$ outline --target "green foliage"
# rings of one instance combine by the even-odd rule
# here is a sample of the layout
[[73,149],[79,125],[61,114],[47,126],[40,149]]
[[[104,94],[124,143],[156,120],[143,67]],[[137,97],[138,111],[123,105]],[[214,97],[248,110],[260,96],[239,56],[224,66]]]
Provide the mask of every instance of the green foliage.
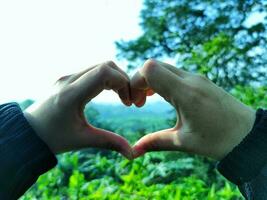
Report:
[[[36,185],[21,198],[21,200],[36,199],[52,200],[57,199],[83,200],[88,199],[106,199],[110,200],[114,199],[131,199],[135,200],[150,199],[174,199],[189,200],[206,199],[210,200],[221,199],[241,199],[240,195],[237,188],[230,184],[220,177],[218,181],[209,184],[198,176],[194,166],[197,162],[197,159],[189,158],[183,158],[184,155],[175,154],[175,160],[173,154],[151,154],[133,161],[128,161],[113,153],[108,156],[100,156],[100,154],[91,154],[87,152],[78,152],[76,153],[70,153],[59,156],[60,164],[54,169],[40,177]],[[66,173],[66,162],[71,164],[70,173]],[[89,157],[91,160],[84,161]]]
[[266,83],[267,45],[266,33],[267,27],[267,18],[261,20],[254,18],[254,22],[251,18],[257,14],[261,14],[266,16],[267,6],[266,1],[262,0],[245,1],[243,0],[216,1],[202,0],[144,0],[144,5],[141,14],[141,21],[140,25],[144,33],[135,39],[128,41],[120,41],[116,43],[119,52],[118,57],[122,59],[126,59],[130,62],[129,69],[139,66],[148,58],[163,59],[171,59],[177,62],[178,67],[183,67],[190,71],[197,71],[205,74],[215,82],[225,88],[230,89],[237,84],[243,86],[255,82]]
[[267,95],[266,97],[267,92],[267,88],[266,86],[258,87],[248,87],[250,86],[245,87],[239,86],[237,86],[231,91],[233,95],[239,99],[244,103],[251,106],[256,109],[257,108],[261,107],[263,108],[267,108]]

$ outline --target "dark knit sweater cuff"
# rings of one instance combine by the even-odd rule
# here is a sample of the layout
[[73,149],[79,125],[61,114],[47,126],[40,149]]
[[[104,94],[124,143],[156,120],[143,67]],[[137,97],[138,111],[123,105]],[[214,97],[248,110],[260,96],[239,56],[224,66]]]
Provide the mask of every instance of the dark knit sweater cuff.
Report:
[[224,158],[218,163],[217,167],[218,171],[230,181],[238,185],[251,180],[251,179],[256,177],[261,171],[267,162],[267,111],[262,109],[258,109],[256,115],[256,119],[253,128],[249,134],[244,138],[242,142],[238,145]]
[[36,181],[39,176],[55,166],[57,164],[57,160],[55,156],[44,142],[39,138],[26,119],[22,111],[17,103],[6,104],[0,105],[0,159],[1,163],[0,168],[0,197],[7,199],[16,199],[21,195]]

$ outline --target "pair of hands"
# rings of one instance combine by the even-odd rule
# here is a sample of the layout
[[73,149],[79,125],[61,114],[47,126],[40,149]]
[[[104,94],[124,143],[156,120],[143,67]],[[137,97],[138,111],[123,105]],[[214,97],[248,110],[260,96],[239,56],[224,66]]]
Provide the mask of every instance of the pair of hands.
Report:
[[[189,152],[210,157],[217,160],[221,159],[235,147],[251,130],[255,120],[255,111],[242,103],[203,76],[190,73],[177,68],[168,64],[153,60],[149,60],[144,63],[142,68],[130,79],[124,71],[123,71],[112,62],[107,62],[89,68],[79,73],[63,77],[58,80],[56,84],[56,90],[49,98],[42,102],[33,105],[25,111],[25,116],[36,132],[55,154],[61,153],[72,150],[76,150],[89,147],[94,147],[114,150],[120,153],[129,159],[132,159],[140,156],[147,152],[168,150]],[[167,101],[177,110],[177,124],[172,128],[145,135],[132,148],[129,144],[126,139],[114,133],[94,127],[87,123],[83,111],[86,104],[105,89],[115,91],[127,107],[133,104],[139,107],[144,105],[147,97],[156,93],[163,97]]]

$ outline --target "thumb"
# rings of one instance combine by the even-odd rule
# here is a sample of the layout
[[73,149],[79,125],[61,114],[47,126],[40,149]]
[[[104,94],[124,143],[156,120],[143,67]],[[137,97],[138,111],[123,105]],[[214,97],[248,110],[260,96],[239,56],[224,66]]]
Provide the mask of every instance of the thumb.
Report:
[[116,151],[120,153],[124,156],[129,159],[132,159],[132,149],[127,140],[121,136],[115,133],[101,129],[93,127],[88,127],[89,129],[86,134],[87,136],[86,141],[86,146],[91,147],[99,148],[104,149],[112,150]]
[[165,151],[180,150],[181,148],[181,143],[179,137],[179,132],[174,128],[170,128],[172,129],[168,129],[148,134],[141,138],[133,147],[133,157],[136,158],[140,156],[141,156],[147,152],[156,151]]

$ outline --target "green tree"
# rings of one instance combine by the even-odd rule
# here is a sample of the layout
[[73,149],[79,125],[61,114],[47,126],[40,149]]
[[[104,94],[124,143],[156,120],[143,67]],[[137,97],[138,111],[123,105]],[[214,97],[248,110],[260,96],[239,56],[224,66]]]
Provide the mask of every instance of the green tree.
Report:
[[267,20],[255,16],[264,16],[267,12],[267,0],[234,0],[224,1],[216,0],[212,1],[208,0],[144,0],[144,4],[141,13],[141,26],[143,33],[138,38],[128,41],[121,41],[115,42],[119,51],[118,56],[120,58],[126,59],[130,62],[129,69],[132,69],[139,65],[148,58],[164,59],[168,58],[175,60],[178,66],[186,68],[187,70],[200,72],[206,75],[216,83],[229,89],[236,85],[244,85],[257,82],[266,83],[267,46]]

